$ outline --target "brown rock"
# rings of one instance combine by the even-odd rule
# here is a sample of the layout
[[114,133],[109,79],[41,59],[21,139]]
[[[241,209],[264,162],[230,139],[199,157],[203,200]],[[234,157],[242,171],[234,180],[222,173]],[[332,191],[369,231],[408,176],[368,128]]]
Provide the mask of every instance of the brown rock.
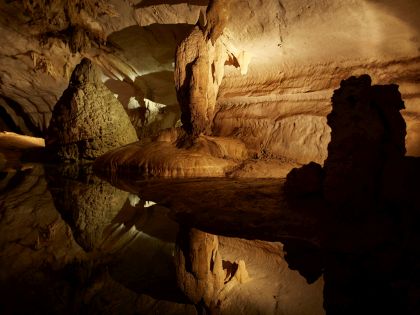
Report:
[[69,86],[64,92],[55,107],[50,125],[47,132],[46,146],[58,161],[77,161],[92,160],[110,150],[138,140],[136,133],[127,115],[122,106],[109,90],[103,85],[100,79],[100,71],[87,59],[83,59],[73,72]]

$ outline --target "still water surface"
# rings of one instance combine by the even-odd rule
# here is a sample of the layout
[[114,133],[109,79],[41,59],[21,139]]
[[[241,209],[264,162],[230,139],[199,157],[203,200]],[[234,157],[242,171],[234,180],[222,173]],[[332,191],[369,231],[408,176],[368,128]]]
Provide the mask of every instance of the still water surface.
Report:
[[[386,270],[377,269],[377,255],[365,257],[360,249],[357,230],[347,225],[340,226],[337,241],[329,241],[327,249],[321,247],[331,229],[322,220],[324,215],[315,201],[290,206],[281,195],[282,180],[234,180],[228,179],[159,180],[153,179],[132,181],[122,178],[112,178],[113,185],[106,179],[97,177],[87,168],[46,166],[34,164],[23,170],[1,173],[0,192],[0,314],[305,314],[325,314],[324,307],[330,310],[329,314],[351,314],[367,300],[375,302],[359,313],[370,313],[373,308],[393,312],[397,308],[403,315],[407,310],[400,308],[409,304],[403,293],[407,292],[405,284],[389,282],[389,272],[398,262],[390,266],[378,264]],[[394,299],[387,309],[374,301],[388,297]],[[398,259],[386,248],[380,253],[383,259]],[[389,226],[385,223],[376,223],[381,228]],[[396,279],[404,278],[397,274]]]

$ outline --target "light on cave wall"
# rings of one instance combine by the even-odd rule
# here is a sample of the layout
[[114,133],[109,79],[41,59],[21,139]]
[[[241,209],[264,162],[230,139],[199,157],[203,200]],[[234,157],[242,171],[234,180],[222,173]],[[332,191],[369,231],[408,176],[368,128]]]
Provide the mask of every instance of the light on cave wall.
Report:
[[[157,112],[161,109],[166,107],[167,105],[155,102],[149,99],[145,98],[144,97],[144,102],[146,106],[147,109],[151,112]],[[128,103],[128,109],[132,109],[139,108],[142,106],[140,104],[134,96],[131,96]]]
[[144,208],[146,208],[150,207],[154,205],[156,205],[156,203],[152,201],[145,201]]
[[163,108],[167,107],[166,106],[165,104],[158,103],[146,98],[144,98],[144,101],[147,108],[150,112],[156,112]]
[[128,199],[130,203],[131,206],[134,207],[139,203],[140,199],[137,195],[131,194],[129,194]]
[[[138,196],[133,194],[129,194],[128,199],[132,207],[136,207],[139,203],[141,200],[142,199]],[[144,201],[143,207],[146,208],[150,207],[157,204],[156,202],[152,201]]]
[[130,97],[127,107],[129,108],[127,109],[131,109],[140,108],[140,104],[139,103],[136,99],[135,97]]

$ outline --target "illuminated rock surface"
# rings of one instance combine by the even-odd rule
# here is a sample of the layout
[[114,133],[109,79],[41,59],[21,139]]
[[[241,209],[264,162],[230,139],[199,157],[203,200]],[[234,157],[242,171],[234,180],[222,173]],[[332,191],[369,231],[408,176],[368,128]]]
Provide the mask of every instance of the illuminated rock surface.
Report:
[[[126,108],[139,136],[155,135],[162,129],[175,126],[182,112],[183,128],[194,137],[203,132],[207,135],[234,138],[242,141],[253,158],[278,160],[298,164],[314,161],[322,164],[326,157],[330,130],[326,123],[326,116],[330,110],[330,97],[341,79],[368,72],[374,84],[398,84],[406,106],[403,115],[407,125],[406,147],[409,155],[419,155],[419,87],[417,78],[419,71],[419,25],[416,13],[420,10],[418,1],[406,0],[396,3],[387,0],[327,1],[316,3],[308,1],[232,1],[229,6],[220,1],[200,1],[185,2],[139,1],[131,4],[127,1],[114,1],[93,7],[90,1],[81,1],[80,7],[68,6],[66,15],[62,1],[58,0],[48,7],[36,2],[3,2],[0,18],[4,41],[0,53],[0,65],[4,70],[0,83],[2,99],[1,106],[17,127],[27,134],[41,134],[48,126],[54,105],[65,88],[70,74],[83,55],[101,67],[104,73],[103,80]],[[140,107],[129,108],[130,98],[135,103]],[[163,104],[160,110],[148,104]],[[176,88],[179,105],[173,93]]]
[[201,136],[194,141],[194,143],[187,148],[178,148],[176,141],[177,130],[173,130],[165,134],[161,134],[156,140],[148,143],[135,143],[112,151],[105,154],[95,161],[95,167],[98,172],[113,173],[124,173],[129,176],[135,177],[140,175],[166,177],[222,177],[239,167],[242,161],[247,158],[247,151],[243,143],[239,140],[228,138]]
[[41,138],[26,136],[18,134],[11,132],[0,132],[0,171],[21,168],[25,168],[21,160],[22,156],[25,155],[25,151],[27,152],[33,150],[35,151],[44,148],[45,144],[45,140]]

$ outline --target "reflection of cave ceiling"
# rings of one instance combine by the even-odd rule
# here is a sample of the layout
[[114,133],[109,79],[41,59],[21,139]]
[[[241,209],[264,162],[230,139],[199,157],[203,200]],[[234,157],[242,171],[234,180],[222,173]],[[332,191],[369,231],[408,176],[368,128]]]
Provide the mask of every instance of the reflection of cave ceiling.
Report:
[[[270,0],[264,1],[236,0],[230,2],[229,17],[220,39],[227,51],[237,58],[240,69],[226,64],[217,99],[217,112],[214,118],[213,132],[217,135],[239,137],[243,140],[262,138],[269,151],[280,156],[294,156],[297,147],[304,147],[302,161],[323,159],[329,131],[325,123],[325,116],[330,110],[330,100],[333,90],[338,87],[340,81],[352,75],[370,73],[374,84],[397,83],[407,107],[403,114],[408,126],[407,147],[409,154],[420,155],[420,88],[418,80],[420,69],[420,23],[417,18],[420,11],[420,3],[415,0],[394,1],[388,0],[329,0],[320,2],[307,0]],[[124,92],[113,91],[123,103],[128,103],[128,94],[145,95],[152,101],[168,105],[176,105],[170,74],[173,70],[175,47],[189,32],[193,24],[202,23],[207,1],[155,0],[131,1],[113,0],[110,7],[100,8],[103,12],[95,16],[87,7],[71,20],[49,26],[55,32],[45,33],[38,20],[31,20],[31,15],[17,2],[1,2],[0,7],[0,25],[2,36],[0,48],[0,95],[11,101],[1,102],[2,106],[23,132],[43,130],[48,124],[53,106],[68,83],[68,75],[83,55],[89,57],[103,68],[108,87],[122,88]],[[61,28],[66,29],[69,25],[76,29],[91,30],[90,43],[74,41],[79,33],[75,32],[69,41],[81,49],[72,54],[65,42],[53,38]],[[41,45],[38,35],[50,35],[50,39]],[[59,7],[45,10],[47,18],[57,21],[48,15]],[[107,46],[100,42],[102,37],[107,38]],[[16,102],[21,110],[16,109],[12,102]]]

